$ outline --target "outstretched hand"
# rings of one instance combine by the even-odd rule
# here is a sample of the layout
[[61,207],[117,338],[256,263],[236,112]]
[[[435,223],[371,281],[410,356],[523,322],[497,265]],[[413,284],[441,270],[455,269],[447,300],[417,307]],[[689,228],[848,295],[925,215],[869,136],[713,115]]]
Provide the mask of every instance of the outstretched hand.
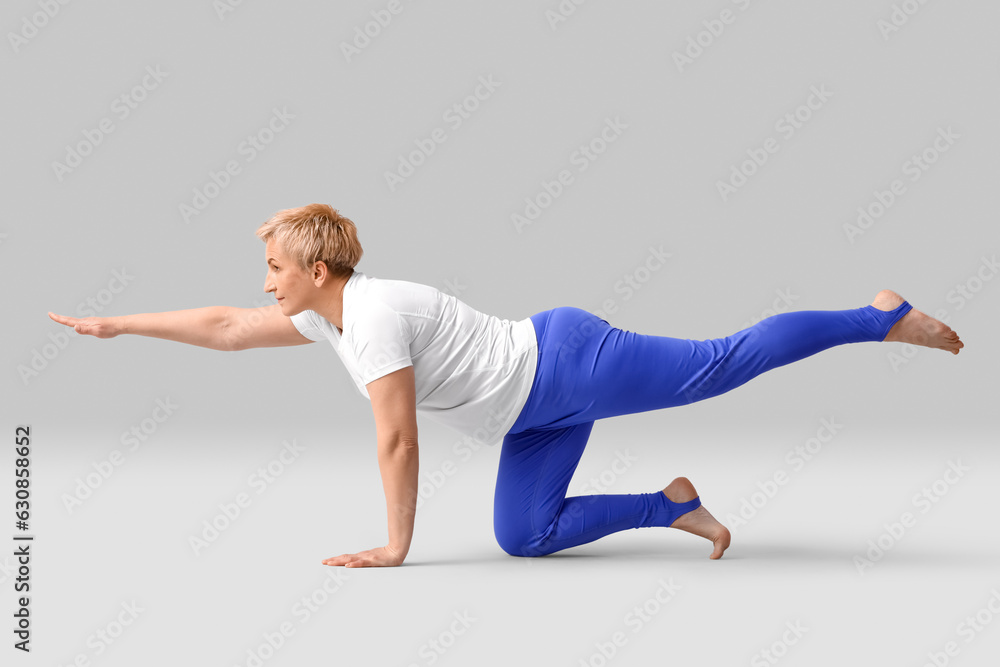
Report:
[[402,565],[405,555],[389,546],[385,546],[353,554],[345,554],[325,559],[321,562],[326,565],[352,567],[388,567]]
[[119,318],[113,317],[95,317],[77,318],[55,314],[51,310],[48,314],[50,318],[59,323],[73,328],[79,334],[93,335],[98,338],[112,338],[121,333],[121,323]]

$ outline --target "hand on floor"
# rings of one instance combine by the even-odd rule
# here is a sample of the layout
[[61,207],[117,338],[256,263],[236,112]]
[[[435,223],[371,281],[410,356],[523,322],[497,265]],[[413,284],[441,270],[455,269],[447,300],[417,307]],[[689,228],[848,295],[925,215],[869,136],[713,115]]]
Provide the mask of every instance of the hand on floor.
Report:
[[393,549],[389,546],[385,546],[353,554],[344,554],[326,559],[321,562],[326,565],[352,567],[388,567],[402,565],[405,555]]

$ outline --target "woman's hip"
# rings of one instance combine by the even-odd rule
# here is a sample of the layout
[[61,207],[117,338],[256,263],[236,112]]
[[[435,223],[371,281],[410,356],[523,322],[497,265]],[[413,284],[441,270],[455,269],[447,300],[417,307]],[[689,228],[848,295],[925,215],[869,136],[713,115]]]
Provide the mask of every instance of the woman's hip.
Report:
[[535,329],[538,355],[534,379],[525,405],[509,432],[516,433],[529,428],[559,428],[593,420],[584,415],[589,402],[584,395],[588,381],[586,377],[588,362],[595,359],[606,336],[614,330],[608,322],[593,314],[577,307],[564,306],[537,313],[530,318]]

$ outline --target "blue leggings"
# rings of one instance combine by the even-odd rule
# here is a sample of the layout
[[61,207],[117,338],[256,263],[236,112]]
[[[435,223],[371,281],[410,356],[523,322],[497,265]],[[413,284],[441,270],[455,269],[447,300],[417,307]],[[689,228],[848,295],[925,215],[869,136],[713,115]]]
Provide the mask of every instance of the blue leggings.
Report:
[[841,344],[884,340],[890,328],[912,308],[906,301],[891,312],[870,307],[836,311],[803,311],[777,314],[728,337],[702,341],[638,334],[613,327],[606,321],[580,308],[560,307],[531,316],[538,342],[537,368],[527,402],[503,440],[495,494],[494,529],[499,546],[511,556],[540,556],[583,544],[624,529],[671,525],[677,517],[700,506],[700,498],[674,504],[660,491],[642,494],[612,494],[565,497],[595,420],[688,404],[728,392],[767,371]]

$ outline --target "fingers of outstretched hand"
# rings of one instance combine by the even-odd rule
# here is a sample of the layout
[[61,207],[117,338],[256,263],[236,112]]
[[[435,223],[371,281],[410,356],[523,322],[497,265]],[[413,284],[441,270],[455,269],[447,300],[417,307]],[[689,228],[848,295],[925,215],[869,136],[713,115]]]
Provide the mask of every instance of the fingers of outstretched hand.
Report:
[[77,318],[60,315],[50,312],[48,316],[57,322],[73,328],[76,333],[86,335],[90,335],[100,338],[110,338],[115,336],[119,333],[120,326],[115,318],[90,317],[82,318]]
[[73,328],[78,333],[90,333],[88,323],[83,319],[60,315],[50,312],[49,313],[50,318],[59,323]]
[[49,310],[48,314],[50,318],[59,323],[69,326],[73,326],[78,320],[75,318],[70,317],[56,314],[50,311]]

